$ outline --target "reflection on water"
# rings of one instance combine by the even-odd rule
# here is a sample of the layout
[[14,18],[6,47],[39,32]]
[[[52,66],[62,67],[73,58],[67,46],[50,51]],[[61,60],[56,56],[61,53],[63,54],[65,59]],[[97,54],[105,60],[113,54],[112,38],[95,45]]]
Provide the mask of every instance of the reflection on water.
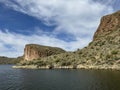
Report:
[[13,66],[9,65],[0,65],[0,90],[120,90],[120,72],[118,71],[100,70],[36,70],[18,69],[14,69],[10,68]]

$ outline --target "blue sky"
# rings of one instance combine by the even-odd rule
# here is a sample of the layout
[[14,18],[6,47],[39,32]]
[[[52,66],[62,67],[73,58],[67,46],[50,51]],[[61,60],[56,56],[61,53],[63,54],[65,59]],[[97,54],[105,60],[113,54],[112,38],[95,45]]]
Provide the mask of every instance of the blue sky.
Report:
[[88,45],[89,42],[91,42],[95,31],[96,31],[98,26],[100,22],[100,18],[105,15],[108,14],[112,13],[120,9],[120,5],[119,4],[120,0],[0,0],[0,56],[16,57],[19,56],[23,55],[24,47],[27,44],[32,43],[50,46],[60,47],[68,51],[73,51],[79,48],[82,48]]

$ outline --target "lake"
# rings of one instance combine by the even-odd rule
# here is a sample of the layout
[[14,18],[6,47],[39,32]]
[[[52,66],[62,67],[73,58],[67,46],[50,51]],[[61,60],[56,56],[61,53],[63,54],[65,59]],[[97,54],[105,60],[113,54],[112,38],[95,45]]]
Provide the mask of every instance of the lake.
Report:
[[120,90],[120,71],[101,70],[68,70],[63,69],[45,70],[39,70],[21,69],[14,69],[13,70],[12,65],[0,65],[0,90]]

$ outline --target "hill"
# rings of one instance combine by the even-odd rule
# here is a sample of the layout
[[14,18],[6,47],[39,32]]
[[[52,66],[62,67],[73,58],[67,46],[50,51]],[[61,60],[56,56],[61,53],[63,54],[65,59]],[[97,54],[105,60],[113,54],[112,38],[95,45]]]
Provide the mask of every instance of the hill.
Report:
[[20,61],[16,58],[10,58],[2,56],[0,56],[0,64],[15,64],[19,62]]
[[32,61],[21,63],[21,65],[34,65],[39,68],[40,67],[46,66],[58,68],[89,68],[106,69],[120,69],[120,11],[119,11],[112,14],[108,15],[102,17],[101,22],[97,30],[94,35],[93,40],[88,46],[82,49],[78,49],[77,51],[73,52],[68,52],[56,55],[53,55],[48,57],[44,57],[34,61]]

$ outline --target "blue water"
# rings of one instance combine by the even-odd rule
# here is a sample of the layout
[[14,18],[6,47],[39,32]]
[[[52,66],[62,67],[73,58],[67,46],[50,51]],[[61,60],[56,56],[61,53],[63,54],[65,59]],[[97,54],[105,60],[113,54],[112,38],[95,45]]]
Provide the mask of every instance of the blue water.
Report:
[[120,71],[116,71],[102,70],[59,70],[61,69],[57,70],[38,70],[20,69],[12,69],[12,65],[0,65],[0,90],[120,90]]

